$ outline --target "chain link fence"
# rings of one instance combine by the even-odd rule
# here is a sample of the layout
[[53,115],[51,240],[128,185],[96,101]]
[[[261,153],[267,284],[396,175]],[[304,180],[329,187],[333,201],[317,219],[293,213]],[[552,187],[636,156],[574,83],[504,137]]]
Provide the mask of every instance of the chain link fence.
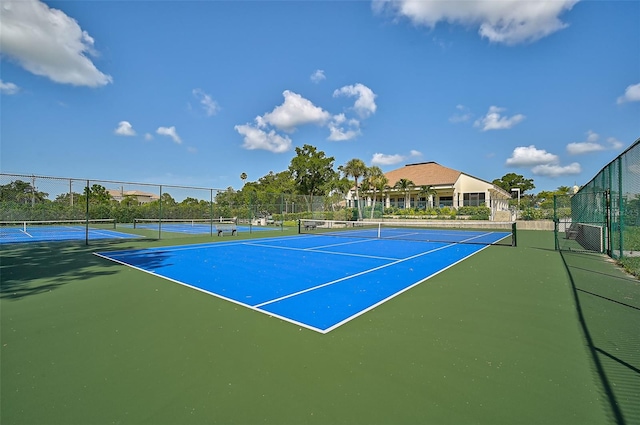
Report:
[[[241,190],[208,188],[103,180],[68,178],[0,173],[0,243],[19,242],[23,240],[17,236],[32,235],[26,230],[29,225],[39,231],[49,229],[84,230],[86,244],[93,237],[107,237],[108,232],[90,233],[97,221],[110,220],[99,226],[116,230],[119,234],[111,233],[117,239],[142,237],[158,239],[205,235],[217,236],[222,223],[235,225],[238,232],[253,232],[267,229],[283,231],[288,228],[295,228],[299,219],[312,219],[346,221],[394,218],[455,219],[457,211],[451,208],[427,208],[426,204],[410,208],[385,205],[384,195],[361,192],[360,201],[346,194],[336,192],[326,196],[313,196],[259,191],[246,186]],[[476,216],[465,207],[460,209],[462,215]]]
[[247,190],[221,189],[102,180],[66,178],[1,173],[0,178],[0,232],[1,242],[13,242],[17,233],[25,234],[27,226],[43,229],[77,228],[84,231],[86,244],[91,238],[90,231],[98,221],[110,221],[118,232],[117,239],[143,237],[160,239],[204,235],[217,236],[216,223],[234,223],[239,231],[250,232],[261,230],[284,230],[286,226],[294,228],[298,219],[311,218],[346,220],[354,218],[354,208],[348,208],[343,196],[318,197],[278,193],[264,193]]
[[595,177],[572,196],[557,196],[554,201],[554,214],[556,249],[563,250],[598,252],[604,253],[616,259],[634,262],[636,257],[640,260],[640,139],[638,139],[624,152],[602,169]]

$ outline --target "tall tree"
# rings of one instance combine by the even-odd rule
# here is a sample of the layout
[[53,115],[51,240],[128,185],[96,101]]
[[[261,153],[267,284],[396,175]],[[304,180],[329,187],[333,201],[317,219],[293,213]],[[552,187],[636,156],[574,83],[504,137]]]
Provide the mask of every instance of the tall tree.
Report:
[[83,195],[80,197],[79,202],[80,205],[84,205],[86,203],[87,195],[89,196],[89,202],[92,204],[109,204],[112,199],[113,199],[105,187],[99,184],[94,184],[90,187],[85,187],[83,191]]
[[[524,176],[513,173],[508,173],[500,179],[495,179],[492,183],[508,192],[512,192],[510,190],[518,188],[522,196],[527,190],[535,189],[535,186],[532,179],[528,179],[524,178]],[[517,194],[512,194],[513,197],[517,196]]]
[[433,187],[434,186],[428,185],[422,185],[419,189],[419,194],[420,196],[424,196],[427,200],[428,203],[425,205],[425,209],[428,207],[433,207],[433,200],[432,196],[436,194],[437,193]]
[[289,171],[296,184],[297,190],[301,195],[322,196],[329,192],[329,183],[336,178],[336,173],[333,169],[334,157],[326,157],[324,151],[319,151],[313,146],[305,144],[302,148],[296,147],[296,156],[292,159],[289,167]]
[[374,213],[376,201],[377,192],[383,192],[385,187],[388,183],[388,178],[384,174],[380,167],[376,166],[373,166],[368,169],[367,176],[367,180],[369,181],[370,187],[373,191],[372,202],[372,206],[370,218],[374,218]]
[[414,182],[409,179],[403,178],[401,178],[401,179],[397,181],[394,187],[400,190],[402,190],[405,196],[405,208],[409,208],[411,207],[410,203],[409,192],[415,185]]
[[368,169],[365,163],[359,159],[355,158],[350,160],[344,165],[339,167],[339,170],[345,174],[348,178],[350,176],[354,178],[355,186],[355,191],[358,214],[358,219],[362,221],[362,215],[361,208],[359,200],[359,190],[358,179],[365,176]]
[[8,184],[0,186],[0,200],[6,202],[13,202],[21,204],[27,204],[31,203],[32,207],[36,203],[41,203],[47,198],[48,194],[37,190],[32,184],[21,180],[16,180]]

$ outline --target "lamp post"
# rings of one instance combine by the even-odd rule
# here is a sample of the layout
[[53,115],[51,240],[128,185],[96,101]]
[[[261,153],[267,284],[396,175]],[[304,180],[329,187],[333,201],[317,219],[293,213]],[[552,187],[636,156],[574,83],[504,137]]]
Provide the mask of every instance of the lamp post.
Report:
[[518,214],[520,206],[520,188],[512,188],[511,191],[513,192],[517,192],[517,197],[518,201],[516,213],[516,221],[518,217]]

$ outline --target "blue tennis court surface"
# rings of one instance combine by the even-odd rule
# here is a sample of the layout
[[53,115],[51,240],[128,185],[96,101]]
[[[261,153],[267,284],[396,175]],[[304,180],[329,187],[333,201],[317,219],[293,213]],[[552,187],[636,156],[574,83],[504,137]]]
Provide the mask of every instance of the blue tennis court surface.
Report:
[[[86,226],[81,225],[63,225],[59,226],[45,226],[41,228],[36,227],[23,229],[18,227],[0,229],[0,244],[15,243],[38,242],[84,240],[87,236]],[[123,239],[140,238],[141,236],[105,229],[89,228],[88,233],[89,240],[110,239]]]
[[[383,239],[353,238],[322,235],[300,235],[295,236],[137,250],[95,253],[100,256],[219,297],[258,311],[325,334],[483,249],[487,245],[403,241]],[[495,241],[504,238],[505,234],[494,234]]]

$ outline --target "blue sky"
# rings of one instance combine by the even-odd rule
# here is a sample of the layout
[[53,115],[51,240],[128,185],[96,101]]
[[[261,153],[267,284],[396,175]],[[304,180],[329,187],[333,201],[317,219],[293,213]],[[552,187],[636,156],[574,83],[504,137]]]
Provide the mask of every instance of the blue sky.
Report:
[[334,157],[336,167],[355,157],[388,171],[409,163],[433,161],[489,181],[511,172],[533,179],[537,192],[585,183],[640,136],[640,1],[513,0],[435,1],[79,1],[52,2],[3,0],[0,4],[1,172],[240,189],[240,173],[247,172],[249,181],[287,169],[297,147],[308,143]]

